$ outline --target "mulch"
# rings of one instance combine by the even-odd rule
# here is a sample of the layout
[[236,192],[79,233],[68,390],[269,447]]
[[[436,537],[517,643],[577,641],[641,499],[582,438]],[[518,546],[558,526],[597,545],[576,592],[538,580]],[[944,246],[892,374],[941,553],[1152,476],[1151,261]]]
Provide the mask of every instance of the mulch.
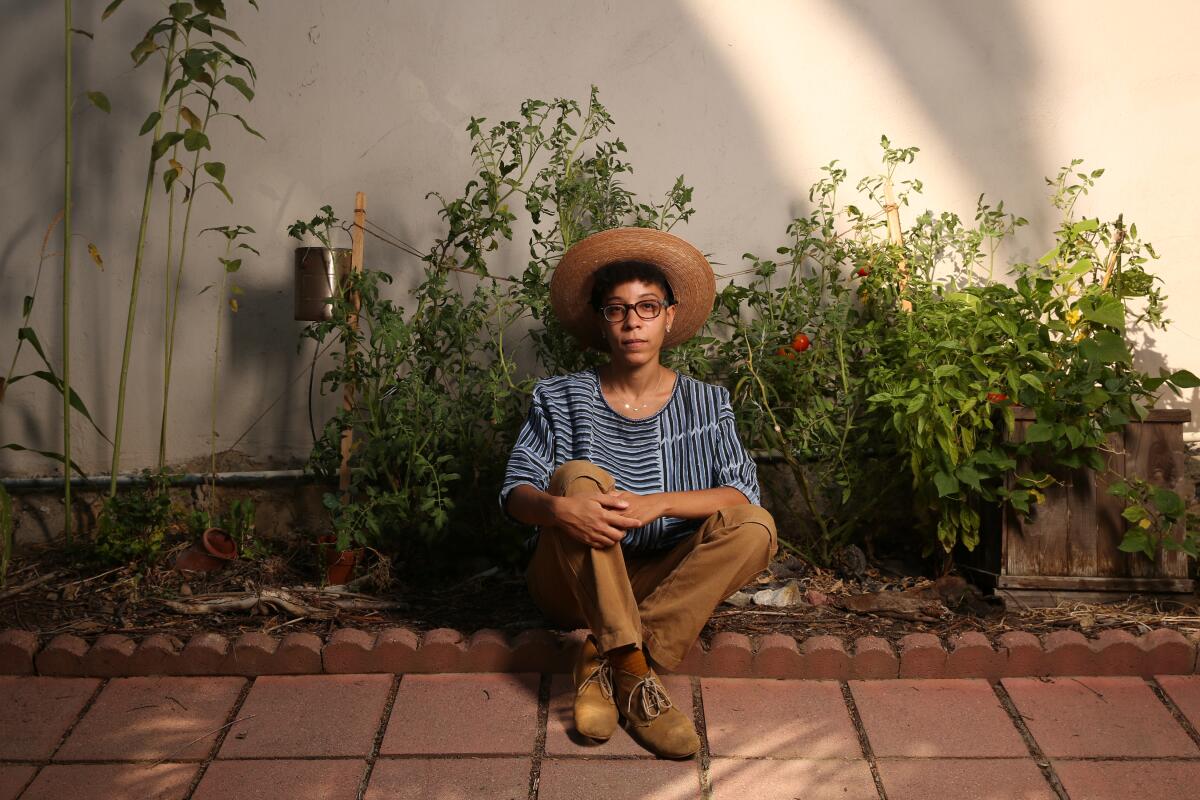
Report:
[[[490,628],[514,633],[531,628],[553,628],[530,601],[523,578],[516,569],[494,567],[460,578],[392,574],[386,561],[375,561],[375,567],[351,586],[354,592],[322,590],[311,553],[298,547],[253,561],[238,560],[217,574],[179,573],[170,567],[187,542],[168,549],[159,566],[139,571],[129,566],[110,568],[81,565],[55,549],[28,552],[13,559],[5,589],[0,591],[0,626],[33,631],[45,641],[56,634],[69,633],[89,641],[109,632],[138,637],[164,633],[184,640],[198,633],[213,632],[232,637],[248,632],[329,634],[344,626],[370,631],[403,625],[417,631],[448,627],[464,632]],[[1009,630],[1043,634],[1058,630],[1076,630],[1092,638],[1104,629],[1124,629],[1135,635],[1169,627],[1200,643],[1200,596],[1188,602],[1135,595],[1112,603],[1065,602],[1054,608],[1004,607],[997,597],[982,598],[972,586],[962,602],[949,602],[937,593],[942,584],[890,560],[860,565],[854,574],[818,568],[787,556],[745,588],[747,594],[792,583],[809,601],[788,608],[719,605],[700,637],[706,642],[717,632],[790,635],[800,639],[819,634],[850,639],[870,634],[897,643],[906,633],[933,633],[948,645],[950,636],[969,631],[982,632],[992,640]],[[879,591],[931,597],[918,615],[849,609]],[[283,595],[294,603],[259,602],[244,610],[186,614],[176,607],[213,598],[264,598]]]

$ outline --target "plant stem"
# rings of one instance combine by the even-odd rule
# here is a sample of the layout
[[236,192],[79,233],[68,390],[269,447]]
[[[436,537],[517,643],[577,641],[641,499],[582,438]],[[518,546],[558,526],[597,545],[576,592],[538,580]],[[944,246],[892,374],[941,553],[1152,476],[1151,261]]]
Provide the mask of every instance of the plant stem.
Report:
[[70,307],[71,238],[72,230],[71,211],[72,137],[72,0],[64,0],[65,57],[64,104],[64,129],[65,135],[64,158],[64,214],[62,292],[63,297],[62,332],[62,369],[64,484],[64,539],[69,544],[72,540],[71,460],[70,352]]
[[[118,395],[117,412],[113,443],[113,459],[111,471],[110,496],[115,496],[119,470],[128,374],[136,313],[137,299],[146,239],[156,166],[156,159],[151,151],[148,165],[135,256],[134,270],[131,282],[131,292],[124,343]],[[172,29],[164,65],[163,77],[156,108],[160,114],[165,105],[172,65],[174,59],[177,30]],[[153,131],[154,141],[158,139],[161,129],[161,116]]]
[[[218,390],[218,380],[219,358],[225,289],[228,276],[228,269],[223,269],[217,304],[217,312],[212,379],[212,389],[210,409],[210,448],[211,482],[209,497],[209,512],[210,520],[215,520],[216,502],[215,480],[216,474],[216,421]],[[225,257],[229,257],[232,247],[233,240],[229,239],[227,243]]]
[[[164,336],[163,340],[164,348],[163,411],[161,424],[157,466],[160,472],[165,468],[166,454],[166,431],[167,407],[169,391],[172,337],[174,330],[171,307],[171,269],[173,256],[174,234],[174,222],[176,181],[172,182],[168,198],[168,210],[163,315]],[[179,133],[184,92],[180,91],[177,96],[174,132]],[[172,161],[177,159],[179,143],[172,147]],[[184,51],[188,49],[191,35],[185,34]]]
[[[173,296],[170,301],[169,322],[165,347],[164,384],[162,414],[160,425],[160,451],[159,458],[160,470],[165,464],[165,458],[170,384],[180,291],[183,270],[186,260],[190,223],[196,192],[197,169],[202,148],[198,148],[195,152],[191,173],[191,181],[187,195],[185,218],[181,237],[179,257],[176,267]],[[213,89],[207,96],[208,103],[201,131],[206,130],[213,108]],[[172,284],[168,271],[168,285]]]

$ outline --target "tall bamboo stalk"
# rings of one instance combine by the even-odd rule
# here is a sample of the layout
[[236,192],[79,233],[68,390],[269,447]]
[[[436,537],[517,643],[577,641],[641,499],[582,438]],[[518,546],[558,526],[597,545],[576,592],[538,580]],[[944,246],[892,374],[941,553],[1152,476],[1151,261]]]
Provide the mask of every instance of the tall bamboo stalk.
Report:
[[71,314],[70,291],[72,219],[71,215],[72,157],[72,0],[64,0],[65,56],[64,103],[64,213],[62,291],[62,372],[64,501],[65,505],[64,536],[68,544],[72,539],[71,455],[70,356],[70,324]]
[[[163,401],[160,425],[159,470],[165,467],[169,400],[169,394],[182,275],[186,261],[191,217],[197,188],[197,173],[203,148],[198,148],[195,152],[190,172],[191,178],[186,194],[186,209],[180,244],[179,255],[173,283],[170,274],[170,263],[168,262],[167,282],[169,290],[165,335]],[[200,131],[206,131],[214,110],[215,85],[207,96],[207,105]],[[179,181],[172,183],[172,192]]]
[[[119,471],[128,373],[136,313],[137,299],[152,197],[152,192],[157,160],[152,152],[149,158],[135,257],[123,352],[114,436],[113,459],[111,471],[110,496],[115,496]],[[165,106],[175,52],[177,29],[173,27],[164,63],[163,76],[156,108],[161,115],[153,130],[154,141],[159,140],[162,124],[161,112]]]

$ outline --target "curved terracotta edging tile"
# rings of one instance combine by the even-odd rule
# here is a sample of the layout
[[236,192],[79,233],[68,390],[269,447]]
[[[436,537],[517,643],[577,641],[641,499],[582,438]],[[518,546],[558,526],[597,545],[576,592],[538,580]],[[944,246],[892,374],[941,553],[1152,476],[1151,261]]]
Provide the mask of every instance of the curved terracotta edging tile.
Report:
[[[184,642],[173,636],[157,634],[138,640],[119,634],[104,634],[90,644],[75,635],[61,634],[43,642],[32,632],[13,629],[0,630],[0,674],[105,677],[156,675],[235,675],[244,676],[329,673],[569,672],[574,649],[583,638],[583,630],[560,634],[536,628],[513,635],[486,628],[469,634],[441,627],[421,634],[400,626],[373,633],[350,628],[338,629],[325,640],[312,633],[290,633],[278,639],[262,632],[245,633],[233,641],[217,633],[201,633]],[[897,678],[998,678],[1067,675],[1113,675],[1142,676],[1200,673],[1196,644],[1173,629],[1156,629],[1137,637],[1124,630],[1106,630],[1091,639],[1076,631],[1061,630],[1040,637],[1028,632],[1008,631],[993,641],[979,631],[952,635],[948,645],[929,632],[904,635],[895,647],[882,637],[862,636],[847,642],[837,636],[815,635],[798,641],[781,633],[752,637],[727,631],[716,634],[708,648],[695,644],[675,673],[714,677],[800,678],[835,680]]]

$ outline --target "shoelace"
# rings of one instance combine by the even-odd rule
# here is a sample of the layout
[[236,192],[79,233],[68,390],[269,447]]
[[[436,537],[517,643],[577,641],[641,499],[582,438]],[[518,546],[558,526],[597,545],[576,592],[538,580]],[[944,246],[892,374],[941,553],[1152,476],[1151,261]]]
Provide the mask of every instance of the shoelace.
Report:
[[603,696],[610,701],[613,697],[613,689],[611,668],[606,659],[602,658],[596,668],[583,680],[578,688],[577,693],[582,694],[585,688],[593,683],[599,686]]
[[633,707],[636,697],[646,720],[652,720],[672,707],[672,703],[665,690],[654,674],[650,673],[639,681],[631,691],[627,705],[627,716],[633,717]]

